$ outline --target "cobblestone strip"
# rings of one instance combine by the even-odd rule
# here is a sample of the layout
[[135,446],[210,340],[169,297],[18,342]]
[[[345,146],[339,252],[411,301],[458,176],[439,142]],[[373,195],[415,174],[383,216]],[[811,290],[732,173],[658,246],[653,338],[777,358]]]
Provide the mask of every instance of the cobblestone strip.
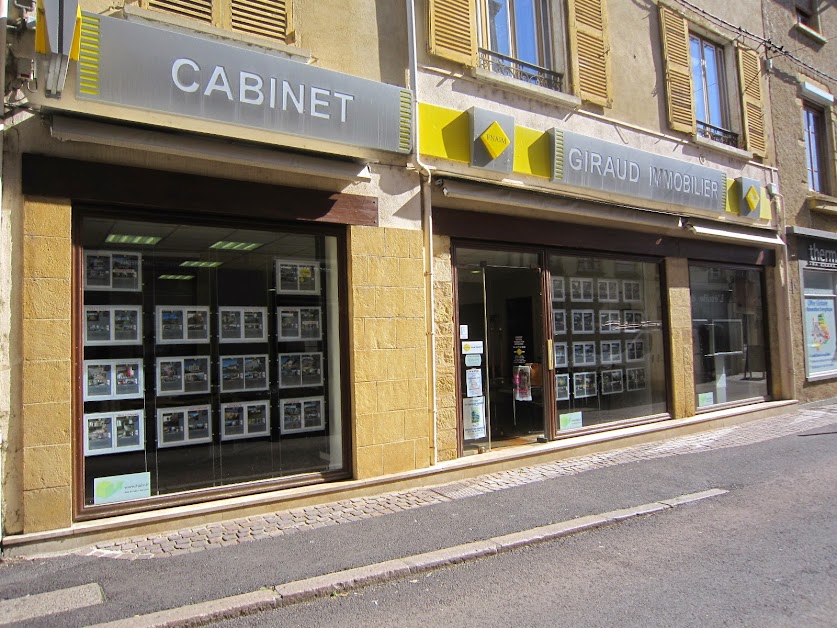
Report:
[[296,533],[360,520],[516,487],[561,476],[573,475],[590,470],[663,457],[752,444],[837,423],[837,403],[722,429],[553,462],[488,474],[471,479],[453,482],[429,488],[420,488],[249,517],[178,530],[173,532],[100,543],[79,552],[85,555],[132,560],[172,556]]

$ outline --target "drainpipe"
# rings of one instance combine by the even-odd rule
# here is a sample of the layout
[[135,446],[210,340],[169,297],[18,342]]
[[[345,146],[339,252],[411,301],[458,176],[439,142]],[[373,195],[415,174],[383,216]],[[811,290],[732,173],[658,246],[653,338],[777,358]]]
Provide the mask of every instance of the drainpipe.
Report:
[[419,146],[418,84],[417,39],[415,15],[415,0],[406,0],[406,4],[408,24],[410,80],[413,93],[412,115],[413,119],[413,160],[420,177],[420,196],[425,255],[425,263],[426,293],[428,297],[426,308],[428,348],[429,399],[432,410],[432,433],[433,465],[438,463],[437,423],[438,409],[436,390],[436,343],[434,274],[433,270],[434,256],[432,225],[431,182],[432,175],[428,166],[421,161]]
[[[3,163],[5,124],[4,120],[5,114],[5,69],[7,57],[7,33],[8,11],[8,0],[0,0],[0,86],[3,86],[3,113],[0,117],[0,241],[5,230],[3,204]],[[5,478],[4,469],[5,448],[6,444],[3,440],[2,432],[0,432],[0,544],[2,544],[4,527],[2,503],[4,505],[2,485]],[[3,253],[0,252],[0,283],[7,269],[3,265]],[[0,390],[0,398],[9,399],[10,390]],[[5,358],[0,361],[0,368],[6,368]]]

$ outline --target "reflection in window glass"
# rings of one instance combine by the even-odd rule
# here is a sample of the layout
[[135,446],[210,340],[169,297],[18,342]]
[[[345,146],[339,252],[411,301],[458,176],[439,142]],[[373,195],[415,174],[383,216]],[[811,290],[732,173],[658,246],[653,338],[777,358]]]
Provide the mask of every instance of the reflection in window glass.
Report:
[[343,469],[340,395],[337,246],[335,238],[318,235],[125,220],[90,216],[82,218],[79,231],[83,255],[83,416],[85,505],[103,504],[305,473]]
[[697,122],[706,124],[722,129],[727,127],[725,116],[723,78],[723,53],[721,48],[713,43],[702,39],[694,35],[690,35],[690,52],[695,108],[695,117]]
[[822,110],[810,105],[806,104],[803,109],[806,158],[806,165],[809,190],[816,192],[825,192],[825,177],[821,166],[827,162],[824,157],[825,137],[824,115]]
[[590,426],[617,420],[647,416],[666,412],[666,384],[659,269],[657,264],[585,257],[550,256],[551,280],[552,326],[554,338],[555,386],[559,431]]
[[768,395],[766,340],[764,330],[762,275],[760,271],[694,265],[690,267],[695,385],[698,407],[764,397]]

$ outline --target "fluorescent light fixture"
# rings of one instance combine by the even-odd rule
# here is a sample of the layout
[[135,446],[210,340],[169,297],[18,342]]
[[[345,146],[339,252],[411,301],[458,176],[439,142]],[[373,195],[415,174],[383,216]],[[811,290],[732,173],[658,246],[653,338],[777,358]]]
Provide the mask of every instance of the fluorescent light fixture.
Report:
[[191,280],[195,278],[195,275],[165,274],[158,276],[159,279],[164,280]]
[[215,268],[223,264],[221,263],[223,262],[215,261],[186,260],[179,265],[182,267],[207,268]]
[[784,242],[779,236],[775,234],[771,236],[763,236],[726,230],[724,229],[714,228],[695,225],[687,222],[684,226],[689,231],[696,234],[743,241],[773,246],[783,246]]
[[208,248],[214,249],[240,251],[251,251],[263,245],[260,243],[242,242],[228,241],[217,241]]
[[106,238],[106,243],[141,245],[154,246],[163,238],[158,236],[143,236],[137,235],[115,234],[111,233]]

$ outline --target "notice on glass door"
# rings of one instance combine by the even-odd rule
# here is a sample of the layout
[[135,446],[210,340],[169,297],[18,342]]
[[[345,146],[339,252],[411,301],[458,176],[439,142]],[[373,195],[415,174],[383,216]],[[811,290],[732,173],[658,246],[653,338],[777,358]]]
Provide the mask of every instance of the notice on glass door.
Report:
[[470,398],[483,396],[483,391],[481,373],[481,369],[475,368],[466,370],[466,396]]
[[809,376],[821,373],[828,373],[837,370],[837,349],[835,345],[835,303],[833,299],[805,298],[805,325],[807,357],[807,370]]
[[469,440],[485,438],[486,434],[485,407],[485,397],[476,397],[472,398],[463,399],[463,411],[464,439]]
[[532,401],[531,384],[531,368],[527,365],[522,366],[515,366],[513,373],[514,397],[515,401]]

